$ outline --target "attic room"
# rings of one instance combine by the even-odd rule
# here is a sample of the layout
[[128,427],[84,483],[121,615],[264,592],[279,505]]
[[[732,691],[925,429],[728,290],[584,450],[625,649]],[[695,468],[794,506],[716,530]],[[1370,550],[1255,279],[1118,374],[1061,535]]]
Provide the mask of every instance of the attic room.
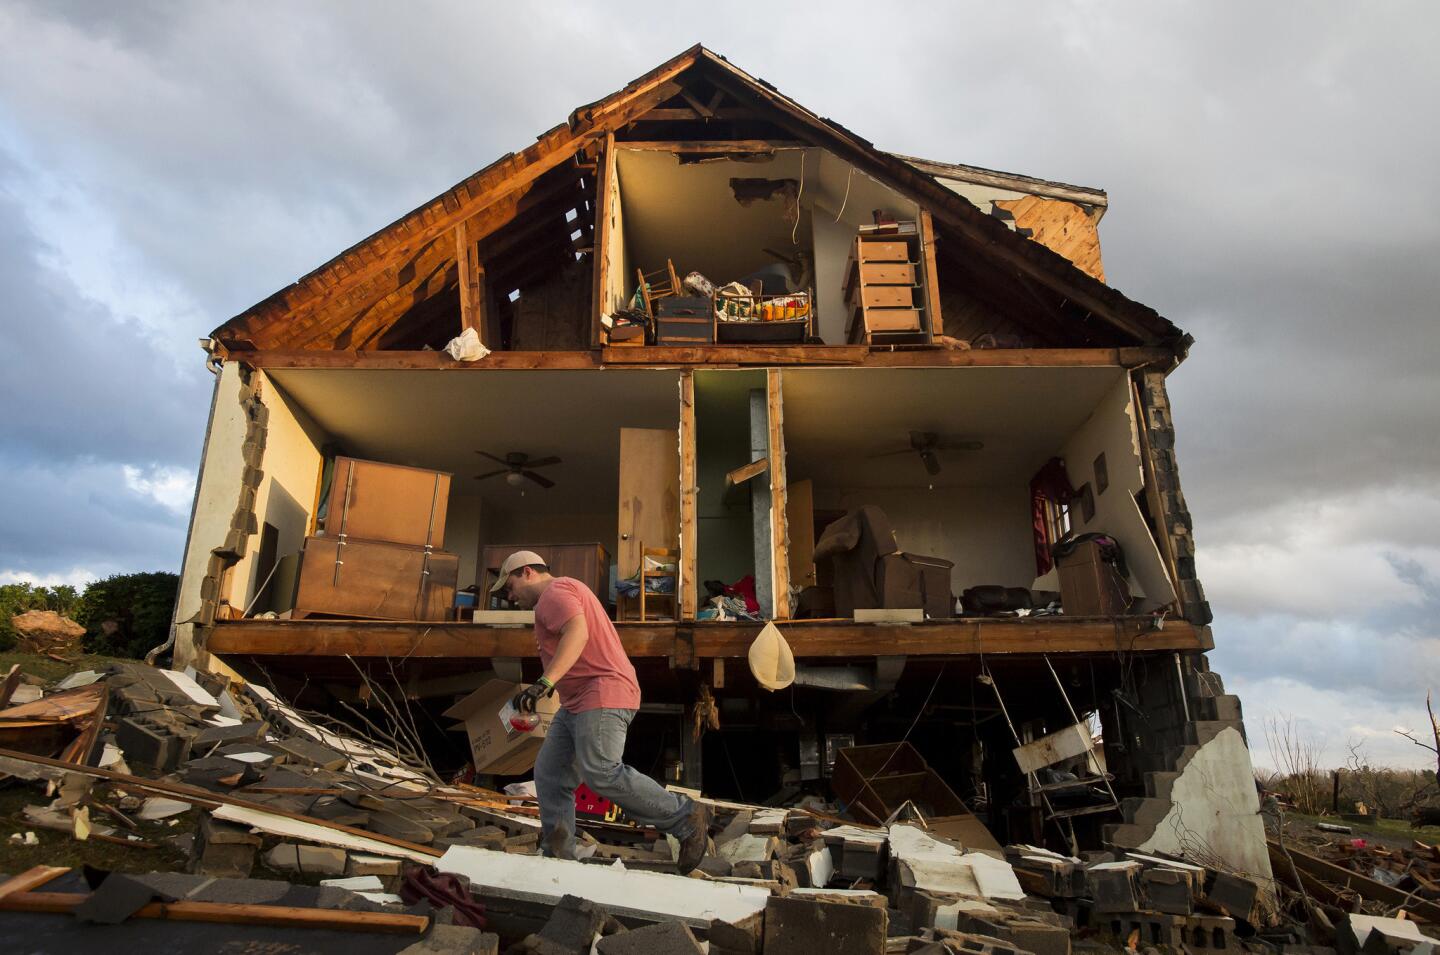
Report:
[[[687,143],[616,143],[614,194],[607,199],[604,311],[612,320],[633,309],[652,320],[644,336],[620,337],[625,325],[608,321],[609,344],[845,344],[853,311],[847,271],[860,230],[907,237],[899,251],[906,280],[889,285],[887,306],[903,307],[918,342],[924,323],[924,272],[917,204],[819,147],[733,147],[733,151],[717,153],[723,144],[690,144],[706,151],[686,152]],[[710,317],[704,298],[733,296],[739,308],[717,308],[718,323],[684,320]],[[746,295],[758,281],[762,295],[775,298],[754,302]],[[877,213],[893,223],[876,229]]]

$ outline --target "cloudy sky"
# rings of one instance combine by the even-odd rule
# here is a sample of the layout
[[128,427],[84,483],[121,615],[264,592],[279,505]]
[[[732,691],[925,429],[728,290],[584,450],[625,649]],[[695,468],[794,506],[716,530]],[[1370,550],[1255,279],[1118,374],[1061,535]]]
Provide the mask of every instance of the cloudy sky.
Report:
[[1112,201],[1101,230],[1110,281],[1194,334],[1198,344],[1171,382],[1183,477],[1201,551],[1200,572],[1217,614],[1214,665],[1243,697],[1258,762],[1267,762],[1263,720],[1287,713],[1338,764],[1355,741],[1377,762],[1423,766],[1429,756],[1391,731],[1423,726],[1426,685],[1440,691],[1440,442],[1437,435],[1440,274],[1440,64],[1433,55],[1440,12],[1433,4],[1205,3],[905,4],[877,17],[871,3],[713,5],[684,16],[673,6],[441,3],[0,3],[0,502],[0,581],[80,582],[114,572],[177,568],[210,393],[196,340],[221,322],[422,201],[698,40],[889,150],[1104,187]]

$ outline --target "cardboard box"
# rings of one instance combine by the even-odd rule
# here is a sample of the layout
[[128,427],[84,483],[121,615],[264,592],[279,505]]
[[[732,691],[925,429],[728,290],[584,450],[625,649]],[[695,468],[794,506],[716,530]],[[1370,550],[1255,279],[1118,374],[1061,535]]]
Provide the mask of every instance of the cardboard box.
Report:
[[540,723],[533,731],[526,733],[516,731],[500,719],[500,712],[504,704],[524,689],[525,685],[497,679],[488,681],[442,714],[462,723],[453,730],[463,730],[468,734],[473,762],[477,772],[501,775],[516,775],[532,770],[541,745],[559,707],[558,696],[541,699],[537,707]]

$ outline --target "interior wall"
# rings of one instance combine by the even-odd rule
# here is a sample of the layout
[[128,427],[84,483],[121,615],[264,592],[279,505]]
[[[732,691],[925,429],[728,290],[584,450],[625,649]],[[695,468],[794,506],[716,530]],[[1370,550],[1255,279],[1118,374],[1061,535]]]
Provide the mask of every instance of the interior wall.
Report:
[[[266,443],[263,461],[264,477],[257,492],[256,504],[257,532],[267,522],[278,530],[277,559],[300,550],[305,539],[314,505],[322,463],[321,447],[327,439],[326,433],[268,377],[263,380],[261,399],[268,411]],[[246,554],[236,566],[230,579],[236,582],[230,596],[231,602],[243,608],[248,605],[265,581],[257,561],[262,535],[258,532],[250,537]]]
[[[1103,532],[1115,538],[1123,548],[1131,576],[1130,585],[1133,593],[1145,595],[1139,609],[1145,612],[1173,602],[1176,595],[1157,545],[1135,499],[1144,489],[1144,474],[1130,381],[1125,377],[1116,382],[1101,399],[1090,416],[1060,450],[1072,486],[1078,491],[1089,484],[1095,507],[1091,520],[1085,522],[1078,503],[1071,507],[1072,529],[1077,533]],[[1105,454],[1108,489],[1099,493],[1095,461],[1101,453]]]
[[476,569],[481,533],[482,499],[478,493],[464,494],[457,492],[457,485],[464,486],[452,477],[451,492],[448,502],[445,529],[445,550],[458,556],[457,591],[478,582]]
[[[765,372],[718,371],[696,373],[697,513],[697,572],[703,588],[703,580],[719,579],[728,584],[754,572],[753,528],[748,489],[740,488],[726,495],[726,473],[750,461],[749,393],[753,389],[765,389]],[[751,480],[768,480],[767,474]]]
[[1028,587],[1035,576],[1029,512],[1028,489],[1018,484],[992,487],[937,487],[933,490],[911,487],[876,488],[815,487],[816,509],[853,509],[869,503],[880,507],[891,521],[901,550],[912,554],[937,557],[952,561],[951,589],[957,596],[966,588],[982,584]]

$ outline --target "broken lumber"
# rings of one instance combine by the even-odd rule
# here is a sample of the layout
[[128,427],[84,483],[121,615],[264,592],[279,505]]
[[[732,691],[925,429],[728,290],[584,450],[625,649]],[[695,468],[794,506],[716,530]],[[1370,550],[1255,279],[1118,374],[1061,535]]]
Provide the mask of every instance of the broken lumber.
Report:
[[[422,934],[429,925],[429,917],[397,913],[367,912],[253,904],[186,901],[148,903],[130,917],[291,928],[312,928],[350,931]],[[13,911],[68,914],[87,900],[88,895],[62,892],[16,892],[0,898],[0,911]]]

